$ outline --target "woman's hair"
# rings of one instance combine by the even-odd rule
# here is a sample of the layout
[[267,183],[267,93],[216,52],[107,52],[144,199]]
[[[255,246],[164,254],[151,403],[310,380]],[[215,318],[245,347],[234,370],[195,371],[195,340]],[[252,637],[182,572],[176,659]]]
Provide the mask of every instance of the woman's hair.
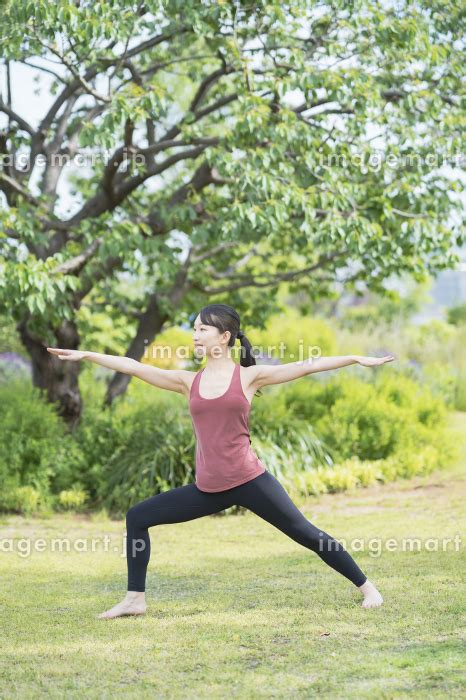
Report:
[[[228,330],[231,334],[228,346],[233,347],[237,337],[241,345],[241,350],[240,365],[245,366],[251,366],[256,364],[256,360],[252,352],[252,346],[240,325],[240,319],[239,315],[233,307],[225,304],[209,304],[201,309],[199,313],[202,323],[215,327],[222,333]],[[261,395],[260,389],[256,394]]]

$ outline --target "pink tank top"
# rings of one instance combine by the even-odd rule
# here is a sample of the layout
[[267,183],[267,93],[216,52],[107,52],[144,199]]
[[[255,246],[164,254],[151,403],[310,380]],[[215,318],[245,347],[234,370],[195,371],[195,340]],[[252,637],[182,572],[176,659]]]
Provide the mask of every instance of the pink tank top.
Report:
[[199,384],[203,369],[197,373],[192,383],[189,400],[189,408],[196,437],[196,485],[201,491],[214,492],[226,490],[244,483],[265,472],[265,467],[252,449],[248,422],[251,405],[243,392],[240,376],[240,365],[236,362],[229,388],[219,397],[208,399],[200,397]]

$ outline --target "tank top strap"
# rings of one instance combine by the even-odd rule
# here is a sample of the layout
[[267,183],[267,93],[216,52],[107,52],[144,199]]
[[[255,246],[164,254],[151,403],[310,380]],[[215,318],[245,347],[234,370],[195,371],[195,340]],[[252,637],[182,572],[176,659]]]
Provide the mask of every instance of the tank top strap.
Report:
[[201,368],[196,374],[193,380],[193,381],[190,394],[190,398],[192,398],[195,396],[200,396],[199,392],[199,388],[200,377],[202,372]]
[[232,383],[231,381],[230,391],[241,394],[242,389],[241,385],[240,372],[240,364],[236,363],[233,374]]

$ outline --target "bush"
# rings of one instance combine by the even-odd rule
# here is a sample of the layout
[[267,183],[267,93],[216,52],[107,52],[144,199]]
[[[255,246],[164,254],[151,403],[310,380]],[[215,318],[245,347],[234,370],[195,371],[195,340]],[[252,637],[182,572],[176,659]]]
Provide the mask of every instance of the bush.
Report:
[[[0,494],[0,509],[27,512],[52,506],[59,510],[92,510],[121,517],[131,505],[157,493],[195,481],[195,434],[186,402],[174,393],[152,391],[142,383],[132,383],[127,394],[110,408],[101,408],[106,384],[94,380],[92,373],[87,370],[81,376],[84,409],[81,422],[71,436],[52,406],[46,403],[39,392],[23,382],[0,386],[0,476],[3,488]],[[443,399],[411,376],[382,369],[373,374],[368,370],[365,381],[355,373],[311,375],[286,385],[267,387],[251,414],[250,428],[254,449],[269,471],[275,475],[292,494],[320,494],[425,473],[449,464],[456,454],[455,437],[445,428],[447,412]]]
[[447,413],[445,402],[446,396],[440,395],[433,391],[431,386],[427,386],[421,382],[416,382],[413,378],[404,376],[401,372],[396,372],[390,375],[386,374],[376,376],[372,383],[378,395],[385,397],[402,409],[411,410],[415,421],[418,421],[424,425],[434,428],[445,424]]
[[353,395],[338,399],[327,414],[317,422],[316,429],[330,447],[333,453],[335,461],[356,456],[362,459],[379,459],[387,456],[394,452],[402,435],[404,427],[404,414],[397,407],[377,395],[367,386],[354,386]]
[[466,324],[466,303],[463,303],[449,308],[447,312],[447,320],[449,324],[456,325]]
[[377,461],[366,461],[354,460],[354,470],[359,486],[367,487],[377,482],[381,474]]
[[82,510],[88,496],[87,492],[76,485],[74,488],[61,491],[58,495],[58,505],[65,510],[78,511]]
[[325,478],[325,469],[316,469],[305,473],[296,475],[295,481],[303,494],[310,495],[319,495],[327,492],[328,490]]
[[[336,338],[335,333],[328,322],[323,319],[306,315],[302,316],[294,307],[288,307],[286,315],[281,312],[269,318],[265,328],[260,330],[257,328],[247,329],[247,334],[253,346],[257,346],[263,354],[277,358],[284,363],[308,358],[312,348],[312,357],[318,352],[325,355],[335,354],[336,346]],[[282,346],[284,337],[287,342]]]
[[134,420],[138,421],[136,430],[129,421],[125,424],[121,435],[122,440],[114,454],[102,466],[98,495],[98,503],[112,511],[123,513],[133,504],[150,496],[194,481],[194,441],[189,420],[179,415],[178,411],[166,409],[164,413],[160,410],[157,420],[149,419],[142,411],[134,413]]
[[16,380],[6,384],[0,384],[0,481],[2,485],[2,494],[0,498],[0,509],[6,510],[17,509],[23,502],[31,508],[37,493],[37,503],[49,501],[54,488],[54,482],[65,478],[77,447],[72,436],[67,433],[65,425],[56,413],[54,407],[43,399],[41,392],[27,381]]
[[328,469],[324,476],[325,483],[329,492],[336,492],[354,488],[358,483],[358,478],[352,463],[344,463]]
[[41,498],[41,492],[31,486],[12,487],[10,482],[2,492],[0,499],[0,505],[2,510],[15,512],[29,515],[37,511]]
[[333,493],[357,487],[366,487],[378,482],[385,483],[393,481],[399,478],[409,478],[420,475],[426,475],[437,469],[442,467],[459,456],[458,450],[450,445],[448,453],[442,460],[439,450],[432,445],[427,445],[418,451],[408,450],[401,450],[385,459],[375,460],[361,460],[355,457],[343,461],[327,468],[320,467],[315,471],[296,478],[295,482],[304,493],[316,495],[329,492]]
[[[327,461],[304,473],[290,467],[288,458],[275,450],[276,460],[266,457],[273,467],[278,463],[285,479],[289,476],[302,493],[314,494],[339,491],[356,486],[367,486],[378,481],[383,482],[429,472],[433,469],[445,466],[458,457],[455,439],[446,427],[447,410],[443,400],[411,377],[399,372],[380,372],[369,376],[369,381],[364,381],[353,375],[332,376],[325,382],[315,382],[312,375],[287,386],[281,393],[274,391],[273,405],[278,402],[281,417],[280,426],[283,434],[293,433],[293,427],[299,425],[301,430],[306,430],[306,421],[313,418],[312,427],[327,452]],[[268,394],[261,407],[265,422],[272,423],[272,407],[267,406]],[[302,453],[297,450],[290,459],[296,464]]]
[[[364,381],[355,375],[333,375],[325,381],[316,382],[313,374],[283,389],[281,398],[281,429],[291,434],[296,423],[311,425],[334,462],[357,457],[361,460],[372,460],[383,459],[393,454],[404,445],[410,446],[415,450],[419,445],[428,444],[438,437],[446,423],[447,410],[442,400],[412,378],[398,373],[380,371],[376,374],[367,374],[368,380]],[[272,412],[272,406],[261,406],[263,413]],[[273,406],[279,396],[277,391],[273,399]]]

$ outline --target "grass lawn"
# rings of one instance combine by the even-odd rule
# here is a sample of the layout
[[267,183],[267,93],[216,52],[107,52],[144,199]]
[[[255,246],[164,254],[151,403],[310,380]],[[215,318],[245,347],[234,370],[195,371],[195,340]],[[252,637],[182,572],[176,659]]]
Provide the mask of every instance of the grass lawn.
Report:
[[[354,585],[322,562],[319,557],[251,513],[212,517],[150,529],[152,551],[147,580],[147,616],[99,620],[97,614],[118,602],[126,594],[125,523],[75,515],[40,518],[0,515],[2,549],[11,540],[13,551],[0,552],[0,607],[2,622],[0,698],[111,698],[115,697],[188,699],[201,698],[428,698],[465,697],[465,683],[461,671],[464,654],[461,614],[465,604],[460,586],[464,560],[464,545],[443,538],[461,537],[465,486],[466,446],[460,462],[451,469],[382,486],[308,499],[302,508],[307,518],[340,539],[385,598],[381,608],[362,609],[362,595]],[[52,550],[54,540],[66,538],[71,551]],[[456,426],[466,428],[466,413],[453,415]],[[420,547],[412,549],[406,538],[419,538]],[[428,552],[428,538],[436,538]],[[358,552],[357,538],[364,547]]]

